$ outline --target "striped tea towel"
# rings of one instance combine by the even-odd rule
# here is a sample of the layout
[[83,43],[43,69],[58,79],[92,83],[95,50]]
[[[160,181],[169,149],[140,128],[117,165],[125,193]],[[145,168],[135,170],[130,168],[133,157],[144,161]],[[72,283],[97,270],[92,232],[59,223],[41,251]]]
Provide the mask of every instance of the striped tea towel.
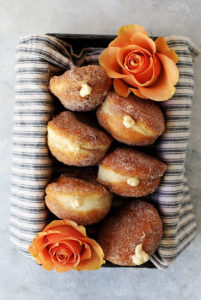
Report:
[[[26,255],[28,255],[28,248],[37,232],[41,231],[46,224],[47,211],[44,203],[45,189],[53,170],[52,160],[49,156],[46,140],[46,127],[54,112],[54,98],[49,91],[48,86],[50,77],[54,74],[62,73],[76,65],[98,64],[99,55],[103,48],[91,48],[83,49],[79,56],[74,54],[71,45],[53,37],[45,35],[32,35],[22,39],[17,49],[16,74],[16,95],[14,117],[11,201],[10,227],[12,243]],[[167,44],[175,50],[179,58],[178,66],[180,75],[173,98],[161,104],[165,112],[166,120],[166,131],[158,143],[154,147],[157,154],[169,167],[157,191],[149,196],[158,208],[163,220],[164,228],[164,234],[157,251],[151,258],[152,263],[158,268],[167,268],[184,248],[194,239],[196,231],[196,224],[185,173],[185,160],[189,134],[191,108],[193,93],[193,69],[192,62],[199,52],[189,39],[182,37],[166,37]]]

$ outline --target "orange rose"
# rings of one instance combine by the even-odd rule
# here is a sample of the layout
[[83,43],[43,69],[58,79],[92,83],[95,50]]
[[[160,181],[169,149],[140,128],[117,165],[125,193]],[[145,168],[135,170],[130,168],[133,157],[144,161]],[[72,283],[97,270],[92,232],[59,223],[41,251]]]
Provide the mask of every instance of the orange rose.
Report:
[[99,60],[100,64],[104,67],[109,77],[114,78],[113,82],[115,91],[120,95],[126,97],[132,92],[139,97],[146,99],[150,99],[158,101],[162,101],[167,100],[172,97],[175,91],[175,87],[174,87],[178,80],[179,74],[176,64],[178,58],[173,49],[169,49],[164,39],[160,37],[154,42],[148,35],[142,26],[131,24],[120,28],[118,35],[101,54]]
[[29,251],[36,260],[37,263],[42,264],[42,267],[47,270],[52,270],[55,268],[57,272],[64,272],[69,270],[74,269],[78,271],[85,270],[92,270],[99,269],[105,261],[103,259],[104,255],[102,249],[97,242],[87,237],[85,228],[82,226],[78,226],[75,222],[67,220],[58,220],[50,223],[42,232],[38,233],[34,239],[32,244],[29,248]]

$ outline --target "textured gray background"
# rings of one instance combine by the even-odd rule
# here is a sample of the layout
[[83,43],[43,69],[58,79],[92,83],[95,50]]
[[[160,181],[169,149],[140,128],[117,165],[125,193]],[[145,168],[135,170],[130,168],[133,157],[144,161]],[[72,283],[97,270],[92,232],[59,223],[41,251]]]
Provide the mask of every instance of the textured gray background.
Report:
[[140,300],[149,299],[178,299],[189,299],[194,300],[201,299],[201,203],[201,133],[201,58],[197,59],[195,66],[195,94],[193,105],[191,135],[187,159],[187,170],[198,223],[198,235],[196,239],[179,257],[174,264],[166,271],[125,269],[102,269],[96,272],[72,272],[61,274],[45,271],[29,259],[25,258],[10,247],[8,239],[9,213],[10,172],[11,156],[11,134],[14,97],[14,85],[15,77],[14,68],[16,44],[21,36],[32,33],[58,32],[63,33],[85,33],[114,34],[121,25],[132,23],[140,24],[155,35],[184,35],[190,37],[197,46],[201,48],[201,5],[200,0],[183,0],[179,1],[173,0],[99,0],[95,1],[67,0],[34,0],[6,1],[0,0],[0,77],[1,95],[0,118],[0,296],[0,300],[43,299],[93,299],[130,299]]

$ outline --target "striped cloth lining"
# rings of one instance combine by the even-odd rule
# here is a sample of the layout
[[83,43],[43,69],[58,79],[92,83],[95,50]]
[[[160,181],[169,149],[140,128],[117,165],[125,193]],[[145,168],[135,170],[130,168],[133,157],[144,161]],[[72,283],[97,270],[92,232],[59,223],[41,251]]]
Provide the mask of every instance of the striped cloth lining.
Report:
[[[53,37],[44,35],[31,35],[21,40],[17,50],[16,73],[16,95],[14,117],[13,142],[12,183],[11,191],[10,236],[12,243],[26,255],[29,255],[28,248],[37,232],[41,231],[46,224],[47,213],[44,202],[44,191],[53,170],[53,164],[49,156],[46,141],[46,126],[54,111],[53,97],[48,90],[49,79],[52,75],[71,68],[75,65],[81,66],[89,64],[98,64],[98,58],[103,48],[86,48],[78,55],[74,54],[70,45]],[[153,146],[155,152],[162,160],[168,164],[168,169],[157,191],[148,198],[155,203],[162,217],[164,226],[164,234],[157,251],[151,258],[152,263],[158,268],[163,269],[168,267],[178,255],[193,239],[196,233],[196,224],[191,201],[184,167],[189,134],[191,107],[193,92],[193,70],[192,61],[200,53],[188,38],[182,37],[166,37],[167,44],[174,49],[179,57],[178,65],[180,76],[175,93],[172,99],[161,104],[166,116],[166,131],[157,144]]]

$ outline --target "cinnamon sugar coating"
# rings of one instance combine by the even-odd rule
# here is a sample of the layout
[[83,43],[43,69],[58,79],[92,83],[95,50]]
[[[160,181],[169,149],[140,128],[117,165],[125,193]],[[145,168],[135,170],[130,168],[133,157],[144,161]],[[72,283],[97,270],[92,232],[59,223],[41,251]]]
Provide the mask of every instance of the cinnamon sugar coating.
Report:
[[[165,128],[165,123],[163,114],[158,104],[148,100],[143,100],[134,95],[131,95],[126,98],[118,95],[114,92],[110,92],[107,97],[103,104],[98,108],[97,113],[97,117],[99,122],[101,126],[105,129],[117,140],[123,143],[130,145],[146,146],[154,143],[159,136],[164,132]],[[130,126],[125,124],[124,121],[125,118],[129,118],[132,122]]]
[[[94,110],[97,106],[101,104],[106,96],[111,87],[111,79],[108,77],[104,68],[100,66],[96,65],[87,65],[89,66],[79,67],[81,68],[75,67],[71,70],[67,71],[61,76],[55,76],[51,78],[49,87],[51,92],[60,100],[64,107],[70,110],[75,111],[89,111]],[[84,83],[90,88],[86,96],[82,97],[80,92],[82,89]]]
[[162,222],[158,213],[154,206],[146,202],[139,200],[135,200],[123,206],[113,209],[112,213],[102,222],[98,236],[98,241],[104,251],[105,259],[115,264],[125,266],[131,266],[135,265],[131,257],[135,254],[136,245],[142,244],[142,248],[149,256],[153,254],[157,248],[162,236]]

